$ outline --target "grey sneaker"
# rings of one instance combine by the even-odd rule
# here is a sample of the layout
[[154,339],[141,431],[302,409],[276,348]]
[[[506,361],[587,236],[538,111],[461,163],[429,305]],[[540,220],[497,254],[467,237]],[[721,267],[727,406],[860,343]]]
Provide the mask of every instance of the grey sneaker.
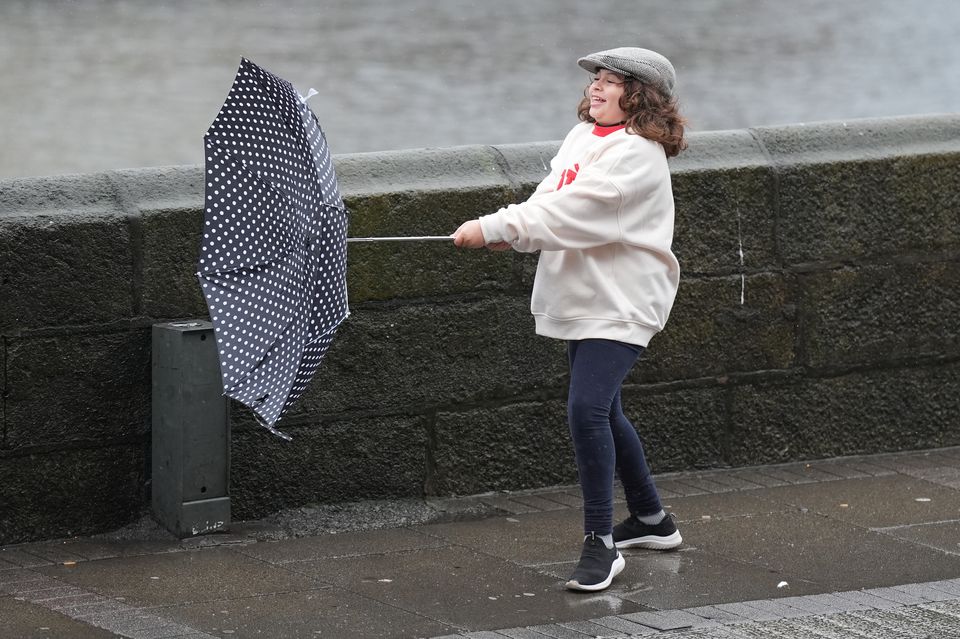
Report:
[[582,591],[597,591],[605,589],[610,585],[614,577],[624,569],[625,561],[616,547],[608,549],[601,539],[592,534],[584,540],[581,556],[577,566],[569,580],[565,585],[568,589]]
[[683,541],[670,513],[661,522],[655,525],[649,525],[641,522],[632,515],[613,529],[613,537],[616,548],[621,549],[637,547],[659,550],[666,550],[678,547]]

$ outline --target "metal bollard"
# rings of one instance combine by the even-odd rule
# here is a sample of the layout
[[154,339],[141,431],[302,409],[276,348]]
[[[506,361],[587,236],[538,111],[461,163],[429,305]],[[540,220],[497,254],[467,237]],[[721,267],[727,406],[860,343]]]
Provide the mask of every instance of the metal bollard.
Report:
[[152,327],[152,510],[159,523],[180,538],[226,530],[230,523],[229,475],[230,453],[229,403],[223,392],[213,327],[207,320],[156,324]]

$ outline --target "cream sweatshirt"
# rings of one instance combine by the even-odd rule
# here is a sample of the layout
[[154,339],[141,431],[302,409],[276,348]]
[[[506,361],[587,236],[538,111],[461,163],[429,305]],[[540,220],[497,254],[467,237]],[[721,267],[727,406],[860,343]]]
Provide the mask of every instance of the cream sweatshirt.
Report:
[[570,131],[551,163],[551,171],[526,202],[510,205],[479,220],[486,243],[508,242],[519,252],[541,251],[531,301],[537,334],[565,340],[603,338],[644,346],[667,322],[679,282],[679,265],[671,250],[674,221],[674,207],[670,175],[662,145],[626,131],[621,127],[598,127],[590,123],[580,123]]

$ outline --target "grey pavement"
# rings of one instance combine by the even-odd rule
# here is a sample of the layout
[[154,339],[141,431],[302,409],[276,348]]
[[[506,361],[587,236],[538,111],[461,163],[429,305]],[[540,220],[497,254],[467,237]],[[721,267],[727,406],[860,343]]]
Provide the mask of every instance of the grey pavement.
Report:
[[960,637],[960,447],[739,469],[658,475],[657,482],[669,511],[675,516],[686,543],[677,551],[626,550],[626,568],[607,591],[592,594],[567,592],[562,585],[578,557],[580,533],[579,492],[574,486],[442,500],[346,504],[296,509],[260,521],[235,523],[228,532],[179,541],[148,520],[111,534],[0,547],[0,638],[43,637],[152,639],[166,637],[470,637],[476,639],[573,639],[662,635],[671,639],[781,637]]

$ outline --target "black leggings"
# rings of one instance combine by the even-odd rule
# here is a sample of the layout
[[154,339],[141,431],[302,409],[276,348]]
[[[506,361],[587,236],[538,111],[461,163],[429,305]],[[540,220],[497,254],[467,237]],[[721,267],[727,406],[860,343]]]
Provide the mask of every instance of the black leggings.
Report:
[[644,348],[640,346],[605,339],[589,339],[568,342],[570,369],[570,383],[568,403],[568,417],[584,502],[584,532],[601,535],[612,533],[613,505],[613,485],[615,468],[624,487],[628,507],[631,513],[640,516],[655,514],[663,509],[646,461],[643,446],[633,426],[623,413],[621,402],[621,385]]

